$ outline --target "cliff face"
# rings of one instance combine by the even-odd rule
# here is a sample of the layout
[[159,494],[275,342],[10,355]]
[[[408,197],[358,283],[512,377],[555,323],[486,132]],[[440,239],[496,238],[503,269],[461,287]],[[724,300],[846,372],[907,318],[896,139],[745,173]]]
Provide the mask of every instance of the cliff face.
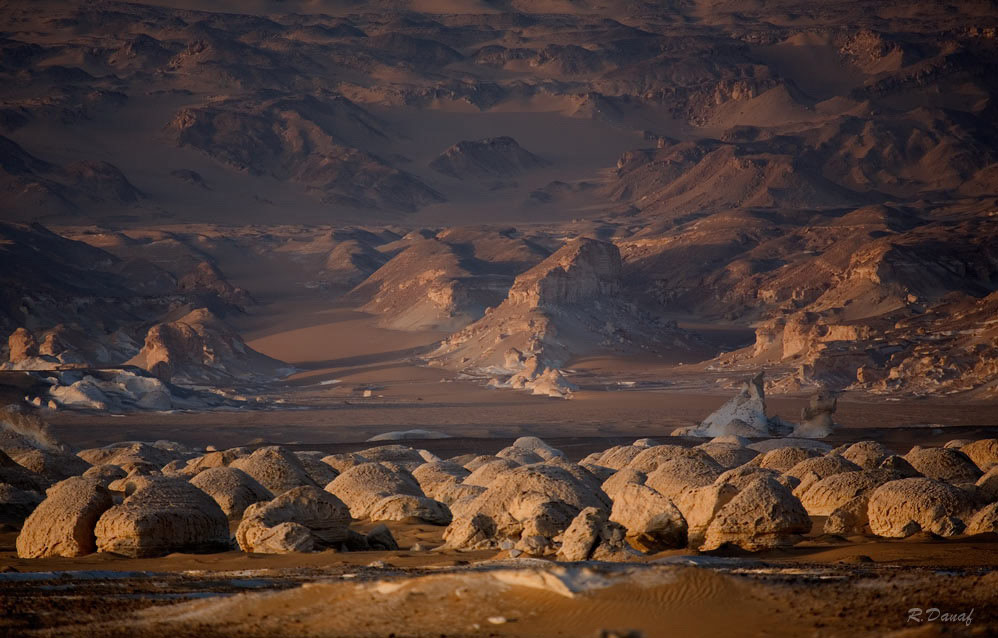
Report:
[[507,298],[507,302],[512,305],[523,305],[540,309],[580,303],[620,293],[621,258],[619,249],[611,243],[584,238],[568,243],[541,263],[516,278]]

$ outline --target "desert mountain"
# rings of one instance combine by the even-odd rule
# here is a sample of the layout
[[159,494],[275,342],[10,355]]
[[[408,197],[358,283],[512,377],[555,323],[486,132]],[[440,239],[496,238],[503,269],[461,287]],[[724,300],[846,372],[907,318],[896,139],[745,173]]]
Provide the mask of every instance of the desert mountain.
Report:
[[514,177],[535,168],[548,165],[546,161],[523,148],[512,137],[500,137],[473,141],[462,141],[449,148],[431,162],[430,166],[436,171],[459,179],[501,177]]
[[659,323],[622,299],[620,252],[614,244],[589,238],[578,238],[569,241],[546,259],[517,277],[502,303],[486,312],[484,317],[448,338],[430,356],[431,363],[492,375],[513,375],[527,368],[532,379],[548,370],[558,370],[567,364],[572,357],[601,349],[653,349],[657,347],[688,347],[692,340],[683,332]]

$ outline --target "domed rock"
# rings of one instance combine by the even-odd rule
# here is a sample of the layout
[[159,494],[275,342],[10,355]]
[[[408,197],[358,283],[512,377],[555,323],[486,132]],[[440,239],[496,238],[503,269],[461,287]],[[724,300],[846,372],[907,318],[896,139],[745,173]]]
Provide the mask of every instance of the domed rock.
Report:
[[592,489],[566,469],[555,464],[539,464],[513,468],[491,483],[486,491],[465,507],[451,509],[456,517],[443,535],[449,547],[471,547],[481,545],[493,545],[497,540],[505,538],[524,540],[531,536],[540,536],[548,541],[564,530],[579,511],[590,506],[605,510],[609,509],[610,501],[602,491]]
[[347,505],[334,495],[313,486],[302,486],[286,491],[269,502],[259,502],[248,507],[236,532],[236,540],[243,551],[257,553],[282,553],[318,551],[330,547],[336,547],[348,540],[351,517]]
[[788,489],[772,478],[762,477],[753,482],[735,496],[717,512],[706,531],[703,551],[715,549],[726,543],[731,543],[750,551],[768,548],[789,546],[799,542],[801,536],[811,530],[811,521],[804,508]]
[[565,561],[606,560],[626,560],[629,556],[624,540],[626,531],[622,526],[608,520],[606,512],[594,507],[586,507],[576,516],[562,535],[561,544],[557,556],[558,560]]
[[545,459],[532,451],[528,449],[513,446],[509,446],[496,453],[497,457],[513,461],[519,465],[526,465],[543,462]]
[[40,475],[18,464],[5,453],[0,450],[0,484],[7,484],[19,489],[41,493],[51,483]]
[[812,439],[808,439],[791,437],[783,437],[763,440],[745,445],[750,449],[756,450],[762,454],[781,448],[792,447],[810,450],[814,450],[822,454],[832,451],[831,446],[826,443]]
[[237,458],[230,463],[229,467],[241,470],[252,477],[274,494],[279,494],[296,487],[307,486],[317,486],[308,474],[298,457],[291,452],[279,446],[261,447],[248,456]]
[[966,534],[971,535],[989,533],[998,533],[998,502],[993,502],[979,510],[969,517],[965,531]]
[[601,492],[601,481],[591,472],[580,465],[559,457],[556,457],[544,462],[545,465],[550,465],[563,468],[584,484],[593,492]]
[[230,467],[216,467],[205,469],[189,479],[191,484],[212,497],[229,519],[237,520],[241,518],[246,508],[255,503],[272,499],[274,494],[253,478],[241,470]]
[[538,437],[528,436],[518,438],[514,441],[511,447],[527,450],[539,456],[544,460],[552,460],[556,458],[563,458],[565,453],[549,445]]
[[426,493],[426,495],[447,505],[451,510],[453,514],[458,508],[460,503],[467,503],[486,491],[486,487],[469,485],[463,483],[452,477],[451,480],[434,485],[430,493]]
[[480,467],[485,464],[499,459],[499,457],[494,455],[478,455],[462,464],[469,472],[473,472]]
[[617,492],[609,519],[626,528],[628,542],[637,549],[646,553],[686,546],[688,529],[686,521],[679,510],[672,501],[646,485],[627,483]]
[[[232,461],[250,454],[245,448],[233,448],[222,451],[212,451],[186,461],[183,467],[177,470],[176,474],[187,476],[193,476],[204,470],[211,468],[224,467],[228,466]],[[164,466],[164,473],[167,473]]]
[[863,534],[868,523],[868,504],[871,491],[867,491],[848,501],[831,512],[825,521],[823,532],[827,534],[840,535],[856,535]]
[[857,471],[838,473],[817,481],[801,495],[801,502],[809,514],[813,516],[827,516],[853,499],[861,495],[869,493],[884,483],[903,478],[899,475],[888,470],[874,469]]
[[97,550],[132,557],[153,557],[175,552],[206,552],[228,550],[230,539],[227,516],[211,497],[182,479],[165,477],[139,477],[136,481],[136,489],[119,504],[106,511],[96,523]]
[[36,558],[52,556],[74,557],[91,553],[97,550],[95,530],[98,520],[113,504],[110,493],[95,479],[80,477],[71,477],[51,487],[47,492],[45,498],[25,521],[16,542],[18,556],[22,558]]
[[681,456],[659,463],[656,469],[647,475],[645,484],[670,500],[674,500],[684,491],[713,484],[721,474],[720,467],[708,456],[709,463],[700,458],[687,456]]
[[354,466],[359,464],[371,462],[371,460],[357,453],[344,453],[340,454],[334,454],[323,457],[320,461],[329,465],[338,472],[341,473]]
[[393,468],[384,463],[372,462],[358,465],[348,469],[327,485],[325,489],[346,503],[352,516],[357,519],[366,518],[375,504],[388,496],[403,494],[413,496],[425,496],[416,481],[411,474],[401,468]]
[[982,475],[981,470],[961,451],[951,448],[924,448],[917,445],[903,457],[921,474],[927,478],[953,483],[975,483]]
[[436,461],[423,464],[413,470],[412,474],[426,495],[431,496],[434,486],[454,480],[463,481],[471,472],[459,465],[450,461]]
[[674,501],[687,523],[688,529],[688,542],[690,547],[698,547],[704,542],[706,531],[710,523],[723,506],[727,504],[739,491],[736,487],[728,483],[721,483],[688,490],[680,494]]
[[616,472],[615,474],[602,483],[601,488],[611,500],[615,499],[617,494],[626,484],[631,483],[643,485],[646,479],[646,474],[629,468],[625,468]]
[[714,462],[707,453],[702,450],[674,445],[660,445],[644,449],[631,460],[625,467],[649,474],[661,463],[680,456],[694,457],[709,462]]
[[578,465],[590,473],[601,483],[609,479],[612,475],[616,473],[616,470],[598,465],[593,463],[581,462]]
[[893,453],[879,442],[871,441],[861,441],[833,451],[838,453],[847,460],[859,466],[863,469],[872,469],[878,467],[882,461]]
[[974,506],[971,497],[961,490],[941,481],[925,478],[908,478],[885,483],[871,493],[868,508],[869,526],[874,535],[890,538],[904,538],[920,531],[930,532],[942,536],[950,536],[961,533],[965,526],[964,522],[973,514]]
[[794,489],[794,494],[799,497],[816,482],[834,474],[850,471],[860,471],[860,467],[835,454],[830,454],[825,456],[812,457],[799,462],[784,473],[787,476],[791,476],[800,479],[800,485]]
[[977,490],[980,497],[988,502],[993,502],[998,501],[998,467],[992,467],[976,483]]
[[373,462],[391,462],[399,465],[410,471],[426,462],[417,450],[413,448],[401,445],[385,445],[359,451],[359,455]]
[[613,469],[619,470],[627,465],[641,452],[647,448],[630,445],[618,445],[610,448],[601,453],[598,457],[595,462],[599,465]]
[[367,518],[373,521],[404,521],[410,519],[416,519],[434,525],[449,525],[452,520],[451,512],[444,503],[426,497],[401,494],[396,494],[384,498],[373,505]]
[[487,487],[500,475],[521,466],[511,459],[498,458],[479,466],[467,477],[463,481],[464,485],[469,485]]
[[314,452],[303,451],[294,453],[302,464],[309,478],[318,486],[324,486],[337,477],[339,472],[321,460],[327,455],[321,452]]
[[11,458],[21,466],[43,477],[47,482],[54,483],[75,476],[81,476],[91,465],[84,460],[74,455],[54,452],[38,449],[13,454]]
[[785,473],[800,462],[821,455],[816,450],[793,447],[782,447],[765,453],[753,459],[752,463],[756,463],[760,467],[766,469],[772,469],[781,473]]
[[86,478],[93,478],[106,487],[116,480],[122,479],[128,476],[127,472],[115,465],[96,465],[92,466],[85,471],[82,476]]
[[122,466],[123,464],[137,462],[146,463],[154,466],[159,469],[171,461],[180,458],[179,454],[140,442],[125,442],[98,448],[85,449],[77,453],[78,456],[92,465],[108,464]]
[[775,470],[762,468],[750,465],[743,465],[721,473],[715,481],[714,485],[727,484],[734,486],[739,492],[760,477],[768,477],[778,481],[783,477]]
[[991,438],[974,441],[961,447],[960,451],[966,455],[982,472],[986,472],[998,464],[998,439]]
[[902,456],[890,455],[882,460],[878,468],[892,471],[900,475],[900,478],[914,478],[922,475],[906,460]]
[[0,530],[6,527],[20,529],[27,518],[43,500],[42,496],[38,492],[23,490],[8,484],[0,483]]
[[713,441],[696,446],[697,448],[702,450],[706,453],[719,465],[725,469],[731,469],[742,465],[750,461],[759,454],[757,451],[734,444]]

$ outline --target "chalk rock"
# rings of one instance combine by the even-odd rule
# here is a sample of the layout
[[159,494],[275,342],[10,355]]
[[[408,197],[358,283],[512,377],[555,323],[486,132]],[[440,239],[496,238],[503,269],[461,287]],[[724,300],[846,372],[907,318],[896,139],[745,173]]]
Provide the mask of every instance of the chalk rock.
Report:
[[729,482],[712,485],[691,489],[679,494],[674,501],[687,523],[688,531],[688,543],[690,547],[698,547],[703,544],[707,530],[711,522],[720,510],[737,495],[739,490]]
[[687,523],[679,510],[672,501],[646,485],[628,483],[618,490],[609,519],[623,526],[627,531],[627,538],[630,544],[640,551],[648,553],[670,548],[684,547],[687,543]]
[[586,507],[572,521],[563,534],[557,558],[562,561],[607,560],[625,560],[629,557],[624,539],[626,530],[621,526],[608,520],[606,511],[593,507]]
[[966,455],[982,472],[986,472],[998,464],[998,439],[992,438],[988,439],[983,439],[971,442],[961,447],[960,451]]
[[229,467],[241,470],[252,477],[262,485],[276,495],[294,488],[304,486],[317,486],[309,476],[304,466],[295,454],[279,446],[261,447],[249,455],[235,459],[229,463]]
[[339,475],[339,472],[322,460],[326,455],[321,452],[298,451],[294,453],[302,465],[310,479],[318,486],[325,486]]
[[908,478],[885,483],[871,493],[868,508],[869,524],[872,532],[879,536],[890,538],[904,538],[920,531],[930,532],[942,536],[950,536],[964,532],[966,520],[973,514],[974,504],[970,496],[963,491],[941,481],[925,478]]
[[323,457],[321,461],[329,465],[334,469],[341,474],[348,469],[359,464],[371,462],[372,460],[356,453],[344,453],[340,454],[334,454]]
[[367,518],[374,505],[386,497],[399,494],[414,496],[425,496],[413,476],[403,468],[385,463],[372,462],[357,465],[348,469],[327,485],[325,489],[346,503],[352,516],[357,519]]
[[696,446],[698,449],[702,450],[707,454],[719,465],[725,469],[731,469],[742,465],[749,462],[759,454],[757,451],[735,444],[712,441]]
[[628,468],[626,468],[616,472],[616,473],[601,484],[601,488],[611,500],[615,500],[617,494],[626,484],[631,483],[642,485],[645,483],[646,475],[642,472]]
[[859,495],[833,510],[826,519],[823,529],[823,533],[838,535],[858,535],[863,534],[869,521],[868,514],[868,506],[871,490]]
[[680,456],[661,463],[651,472],[646,476],[645,484],[667,498],[673,500],[684,491],[713,484],[722,472],[720,466],[709,457],[704,458],[689,456]]
[[760,373],[745,383],[738,394],[709,416],[695,429],[694,435],[714,437],[729,434],[744,436],[767,436],[769,432],[769,421],[766,415],[764,384],[764,374]]
[[998,467],[992,467],[976,483],[977,490],[980,497],[988,502],[993,502],[998,501]]
[[846,445],[833,451],[840,454],[845,459],[859,466],[863,469],[873,469],[879,466],[882,461],[887,457],[893,454],[890,450],[878,442],[872,441],[861,441],[850,445]]
[[95,530],[98,550],[133,557],[153,557],[175,552],[203,552],[222,551],[229,548],[230,538],[226,515],[211,497],[182,479],[165,477],[140,477],[135,479],[136,488],[122,503],[107,510],[97,522]]
[[42,495],[37,492],[20,489],[8,484],[0,483],[0,529],[6,528],[21,528],[25,520],[43,500]]
[[682,456],[693,457],[710,463],[714,462],[705,451],[695,448],[687,448],[676,445],[660,445],[646,448],[639,453],[624,467],[643,472],[647,474],[655,470],[659,464]]
[[422,464],[413,470],[412,474],[419,484],[424,493],[432,498],[436,498],[432,494],[437,486],[454,481],[463,481],[471,472],[454,462],[441,460]]
[[969,535],[989,533],[998,533],[998,502],[993,502],[979,510],[969,517],[966,527],[965,533]]
[[802,410],[800,423],[794,429],[791,436],[805,438],[824,438],[831,434],[835,425],[832,416],[836,410],[837,400],[833,395],[824,392],[820,392],[813,395],[810,399],[809,405]]
[[545,460],[552,460],[556,458],[564,458],[564,454],[562,451],[552,447],[539,438],[531,436],[519,437],[514,441],[511,447],[527,450],[536,454]]
[[444,503],[422,496],[415,496],[404,494],[395,494],[384,498],[373,505],[368,516],[371,521],[405,521],[411,519],[422,521],[434,525],[449,525],[452,520],[451,512]]
[[851,471],[860,471],[860,467],[835,454],[806,458],[784,472],[785,475],[797,478],[801,481],[799,486],[793,490],[798,498],[815,483],[834,474]]
[[510,446],[496,453],[497,457],[510,460],[514,462],[518,465],[526,465],[543,462],[544,458],[538,455],[529,449]]
[[82,475],[91,465],[75,455],[38,449],[11,454],[11,458],[21,466],[41,476],[49,483],[55,483],[70,477]]
[[127,477],[128,473],[117,465],[96,465],[92,466],[85,471],[82,476],[86,478],[93,478],[106,488],[113,482]]
[[811,529],[811,521],[805,509],[787,488],[771,478],[764,477],[756,480],[742,490],[720,509],[709,524],[701,550],[713,550],[726,543],[731,543],[750,551],[774,547],[783,547],[795,544]]
[[467,485],[487,487],[499,476],[520,466],[520,464],[513,460],[502,458],[499,458],[485,463],[473,470],[469,476],[464,479],[463,483]]
[[313,486],[300,486],[287,491],[270,501],[255,503],[247,508],[236,532],[236,539],[241,549],[247,552],[274,554],[317,551],[331,547],[337,547],[348,539],[351,518],[347,505],[334,495]]
[[0,483],[7,484],[19,489],[29,491],[41,492],[51,483],[40,475],[18,464],[4,452],[0,450]]
[[962,451],[951,448],[925,448],[916,445],[904,457],[919,473],[928,478],[953,483],[975,483],[982,475],[981,470]]
[[753,459],[752,463],[764,469],[771,469],[781,473],[786,472],[802,461],[809,458],[820,456],[820,453],[814,450],[795,447],[782,447],[765,453]]
[[810,488],[801,494],[801,502],[809,514],[813,516],[827,516],[856,497],[870,492],[885,483],[903,478],[902,476],[889,470],[874,469],[839,473],[831,475],[812,484]]
[[236,520],[241,519],[247,507],[258,502],[271,500],[273,496],[272,492],[262,485],[252,477],[241,470],[231,467],[216,467],[203,470],[189,480],[191,484],[212,497],[229,519]]
[[616,470],[619,470],[627,465],[641,452],[647,448],[633,445],[618,445],[610,448],[601,453],[595,461],[596,464]]
[[72,477],[56,484],[47,490],[45,498],[25,521],[16,542],[18,556],[22,558],[36,558],[54,556],[76,557],[94,552],[97,548],[94,530],[98,520],[113,504],[110,493],[97,480],[81,477]]
[[743,465],[724,472],[719,475],[714,484],[716,485],[727,484],[731,485],[740,491],[759,478],[766,477],[779,481],[784,478],[778,471],[751,465]]
[[359,452],[359,455],[373,462],[390,462],[401,466],[410,471],[426,462],[417,449],[401,445],[386,445],[377,447],[366,449]]

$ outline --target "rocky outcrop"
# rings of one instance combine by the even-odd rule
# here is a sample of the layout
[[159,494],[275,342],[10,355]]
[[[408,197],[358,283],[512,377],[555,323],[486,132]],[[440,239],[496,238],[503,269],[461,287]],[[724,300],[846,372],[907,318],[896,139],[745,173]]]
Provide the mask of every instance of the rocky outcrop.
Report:
[[81,477],[73,477],[56,484],[47,491],[45,500],[37,507],[24,523],[16,542],[18,556],[22,558],[36,558],[54,556],[76,557],[97,551],[95,531],[98,520],[113,504],[111,494],[97,480]]
[[422,496],[416,496],[405,494],[395,494],[384,498],[374,504],[371,508],[368,517],[371,521],[401,521],[414,520],[423,522],[433,525],[447,525],[451,523],[452,517],[450,510],[444,503]]
[[288,490],[271,501],[258,503],[249,506],[236,532],[236,539],[240,548],[247,552],[274,554],[317,551],[332,547],[339,548],[349,537],[350,514],[346,505],[334,495],[313,486],[305,486]]
[[158,324],[149,329],[142,349],[129,363],[148,371],[161,380],[187,384],[224,383],[235,380],[274,379],[290,369],[287,365],[253,350],[234,331],[207,309],[202,308],[189,313],[177,321]]
[[413,476],[400,466],[392,466],[387,463],[370,462],[357,465],[347,469],[325,487],[326,491],[330,492],[347,504],[353,517],[357,519],[367,518],[377,504],[387,497],[398,495],[421,497],[425,496]]
[[904,457],[919,473],[928,478],[953,483],[975,483],[982,475],[981,471],[965,454],[958,450],[950,448],[924,448],[916,445]]
[[273,493],[279,494],[296,487],[307,486],[317,486],[309,476],[305,468],[298,457],[293,453],[279,446],[270,446],[261,448],[249,455],[237,458],[229,463],[229,467],[243,471]]
[[902,476],[889,470],[879,469],[837,473],[815,482],[801,494],[801,502],[809,514],[813,516],[829,516],[837,509],[844,506],[855,498],[870,494],[873,490],[887,482],[903,478]]
[[824,438],[831,434],[835,425],[833,418],[837,405],[837,398],[827,393],[821,392],[812,395],[809,406],[804,408],[801,413],[801,422],[793,429],[792,436],[803,438]]
[[752,482],[719,510],[707,528],[702,550],[716,549],[729,542],[750,551],[774,547],[781,547],[796,544],[811,528],[811,521],[802,505],[787,488],[771,478],[761,478]]
[[701,422],[700,426],[690,433],[697,436],[706,436],[713,437],[732,434],[742,436],[769,436],[769,420],[766,414],[764,383],[763,374],[760,373],[744,384],[738,395],[730,400]]
[[11,458],[17,463],[32,472],[41,476],[49,483],[55,483],[74,476],[82,475],[92,466],[77,456],[70,454],[39,449],[26,451],[12,454]]
[[241,519],[245,510],[250,506],[258,502],[272,500],[273,494],[252,477],[239,469],[228,467],[215,467],[206,469],[191,477],[189,483],[211,496],[230,520],[237,520]]
[[524,149],[511,137],[504,136],[471,141],[462,141],[447,149],[430,163],[430,167],[443,174],[460,179],[509,178],[548,165],[547,161]]
[[967,521],[974,511],[973,499],[963,491],[940,481],[927,478],[908,478],[885,483],[872,492],[869,499],[868,512],[870,529],[876,535],[889,538],[903,538],[922,531],[929,532],[942,536],[952,536],[963,532]]
[[628,482],[616,491],[610,516],[610,520],[619,524],[627,530],[627,541],[636,549],[648,553],[671,548],[685,547],[687,543],[687,523],[678,508],[667,498],[648,486]]
[[562,535],[556,559],[563,561],[608,560],[626,560],[628,555],[625,537],[626,530],[621,526],[608,520],[606,512],[594,507],[587,507],[576,516]]
[[95,532],[98,550],[133,557],[146,557],[159,556],[174,552],[204,552],[221,551],[229,548],[230,540],[227,517],[214,499],[180,478],[151,477],[134,480],[134,490],[122,502],[106,511],[97,522]]

